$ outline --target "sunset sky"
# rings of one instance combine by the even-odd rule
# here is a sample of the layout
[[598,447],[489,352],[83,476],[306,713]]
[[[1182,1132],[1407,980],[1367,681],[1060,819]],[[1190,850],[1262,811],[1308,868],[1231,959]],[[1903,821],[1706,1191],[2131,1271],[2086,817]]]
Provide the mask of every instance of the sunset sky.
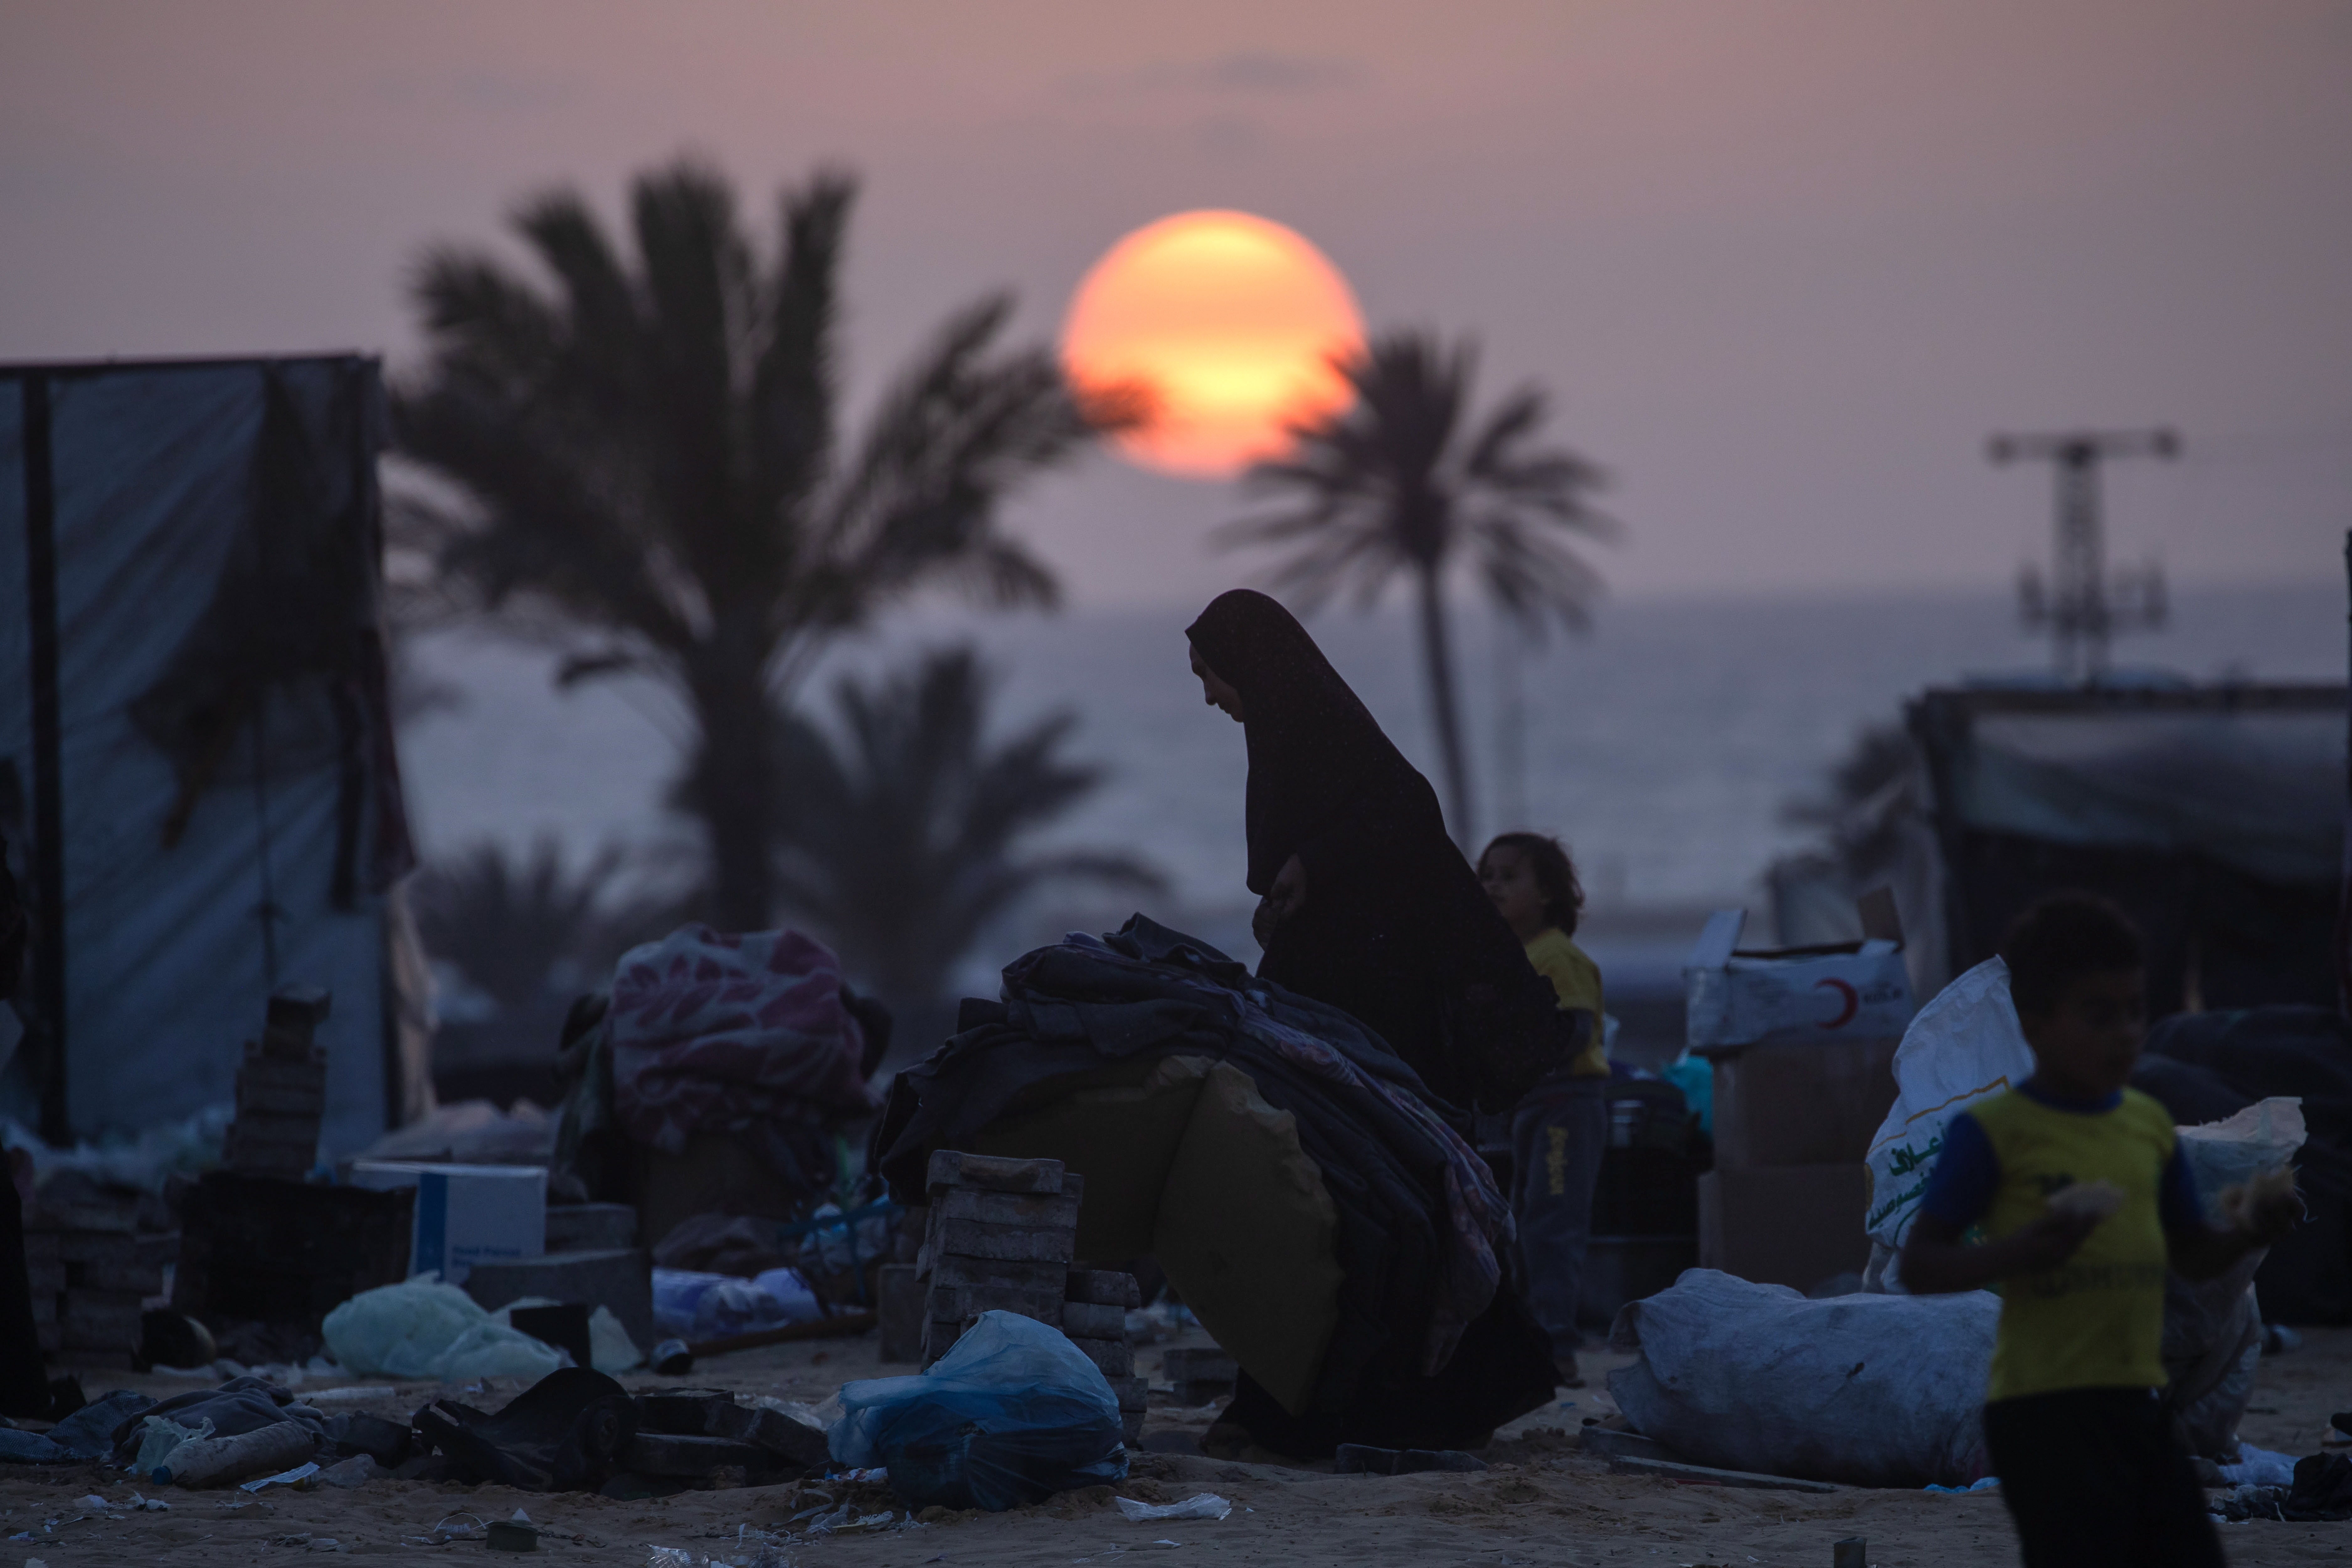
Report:
[[[1487,395],[1535,377],[1557,395],[1557,431],[1612,471],[1628,540],[1599,563],[1625,595],[2000,586],[2048,542],[2047,477],[1985,464],[1988,433],[2077,423],[2177,425],[2189,459],[2118,468],[2109,492],[2118,554],[2161,553],[2179,583],[2310,581],[2336,574],[2352,509],[2352,4],[2294,0],[1758,0],[1394,4],[1192,0],[1181,5],[878,0],[869,4],[154,0],[0,0],[0,359],[369,349],[403,366],[415,352],[403,278],[428,239],[494,240],[513,201],[548,182],[577,182],[610,210],[630,172],[691,148],[730,169],[765,233],[776,186],[835,160],[866,180],[847,272],[853,388],[862,399],[951,307],[995,285],[1018,289],[1025,335],[1049,337],[1081,276],[1121,234],[1188,207],[1236,207],[1297,228],[1347,276],[1370,328],[1429,324],[1483,339]],[[1203,542],[1237,507],[1230,487],[1151,475],[1107,457],[1025,497],[1014,515],[1087,603],[1199,599],[1254,570]]]

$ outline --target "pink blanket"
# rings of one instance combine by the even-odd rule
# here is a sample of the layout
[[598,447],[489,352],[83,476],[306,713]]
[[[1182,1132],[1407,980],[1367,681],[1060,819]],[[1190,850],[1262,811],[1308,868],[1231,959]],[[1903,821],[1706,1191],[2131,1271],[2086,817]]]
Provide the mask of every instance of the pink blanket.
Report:
[[618,1121],[632,1139],[677,1152],[693,1133],[720,1131],[758,1134],[780,1122],[807,1125],[871,1114],[880,1103],[859,1073],[863,1030],[844,1007],[838,960],[825,946],[792,930],[726,935],[697,923],[624,955],[616,969],[608,1019]]

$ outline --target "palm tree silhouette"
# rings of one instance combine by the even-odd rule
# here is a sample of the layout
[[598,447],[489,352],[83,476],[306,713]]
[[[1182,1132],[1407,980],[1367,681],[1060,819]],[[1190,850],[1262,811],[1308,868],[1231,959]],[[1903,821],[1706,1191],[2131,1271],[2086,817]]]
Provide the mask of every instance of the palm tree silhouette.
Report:
[[954,314],[888,392],[854,444],[839,437],[836,278],[856,186],[846,174],[823,172],[782,199],[781,237],[769,258],[745,235],[726,178],[690,159],[639,175],[632,188],[635,266],[626,264],[580,194],[558,189],[525,203],[513,223],[554,285],[551,292],[486,254],[444,246],[426,252],[413,287],[429,349],[425,367],[390,401],[397,447],[461,488],[455,502],[414,501],[402,515],[460,605],[563,648],[562,681],[623,671],[649,672],[683,700],[696,804],[708,839],[712,914],[732,930],[761,928],[772,918],[771,702],[785,700],[826,642],[919,586],[950,583],[999,606],[1051,605],[1057,588],[1046,568],[997,527],[998,504],[1024,480],[1075,456],[1114,408],[1089,424],[1045,349],[996,350],[1011,300],[991,296]]
[[1353,405],[1318,424],[1294,427],[1295,455],[1255,466],[1244,479],[1244,493],[1285,498],[1284,510],[1228,524],[1219,531],[1222,542],[1291,548],[1272,585],[1294,594],[1306,613],[1350,588],[1360,607],[1376,601],[1400,572],[1413,578],[1424,668],[1445,776],[1447,812],[1456,839],[1467,842],[1473,828],[1471,778],[1463,740],[1444,587],[1449,571],[1466,559],[1496,609],[1538,639],[1551,622],[1581,630],[1601,580],[1560,536],[1613,539],[1619,526],[1588,503],[1604,480],[1598,467],[1565,448],[1535,446],[1548,399],[1535,385],[1517,389],[1473,426],[1469,407],[1477,350],[1466,340],[1446,349],[1431,334],[1408,331],[1384,334],[1340,366],[1357,393]]
[[940,999],[948,976],[986,922],[1028,893],[1050,882],[1078,879],[1152,892],[1165,887],[1160,874],[1127,855],[1078,849],[1019,855],[1019,843],[1097,786],[1101,770],[1062,757],[1076,715],[1056,711],[1000,742],[986,740],[989,679],[969,647],[930,651],[912,667],[871,684],[845,677],[835,689],[837,740],[799,714],[780,714],[779,768],[792,808],[778,818],[783,900],[833,941],[849,973],[900,1009],[920,1009]]

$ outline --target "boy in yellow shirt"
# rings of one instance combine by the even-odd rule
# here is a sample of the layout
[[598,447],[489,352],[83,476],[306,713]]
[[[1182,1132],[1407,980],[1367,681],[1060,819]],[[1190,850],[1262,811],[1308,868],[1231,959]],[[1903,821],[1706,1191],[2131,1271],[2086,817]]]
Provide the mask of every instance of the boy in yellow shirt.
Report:
[[1577,1015],[1581,1047],[1567,1067],[1526,1094],[1512,1115],[1512,1204],[1528,1280],[1529,1305],[1552,1339],[1556,1364],[1565,1386],[1583,1386],[1575,1358],[1583,1338],[1576,1321],[1579,1285],[1590,1232],[1592,1200],[1607,1132],[1602,986],[1598,966],[1572,941],[1584,899],[1570,859],[1557,839],[1530,833],[1507,833],[1493,839],[1479,859],[1478,873],[1490,899],[1522,942],[1531,965],[1553,984],[1560,1010]]
[[[2144,1040],[2144,968],[2137,934],[2112,904],[2083,894],[2043,899],[2017,920],[2001,945],[2016,1009],[2037,1065],[2030,1080],[1953,1117],[1899,1265],[1903,1283],[1920,1294],[2004,1286],[1984,1421],[1989,1457],[2019,1532],[2026,1568],[2218,1566],[2224,1559],[2201,1492],[2162,1394],[2163,1295],[2168,1267],[2190,1279],[2210,1278],[2291,1228],[2299,1207],[2290,1193],[2256,1205],[2241,1230],[2208,1226],[2168,1112],[2126,1083]],[[1991,1239],[1969,1247],[1960,1237],[1976,1225]]]

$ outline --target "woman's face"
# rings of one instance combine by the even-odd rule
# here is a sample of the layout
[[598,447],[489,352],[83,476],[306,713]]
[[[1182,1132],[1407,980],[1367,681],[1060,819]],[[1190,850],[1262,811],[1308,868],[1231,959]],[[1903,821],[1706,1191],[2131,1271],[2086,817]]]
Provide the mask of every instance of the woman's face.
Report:
[[1238,690],[1223,679],[1204,663],[1195,647],[1190,653],[1191,668],[1202,682],[1205,702],[1224,711],[1236,722],[1244,721],[1242,698]]
[[1505,845],[1490,847],[1481,860],[1477,870],[1483,887],[1507,925],[1524,940],[1541,931],[1546,925],[1543,893],[1528,858],[1520,850]]

